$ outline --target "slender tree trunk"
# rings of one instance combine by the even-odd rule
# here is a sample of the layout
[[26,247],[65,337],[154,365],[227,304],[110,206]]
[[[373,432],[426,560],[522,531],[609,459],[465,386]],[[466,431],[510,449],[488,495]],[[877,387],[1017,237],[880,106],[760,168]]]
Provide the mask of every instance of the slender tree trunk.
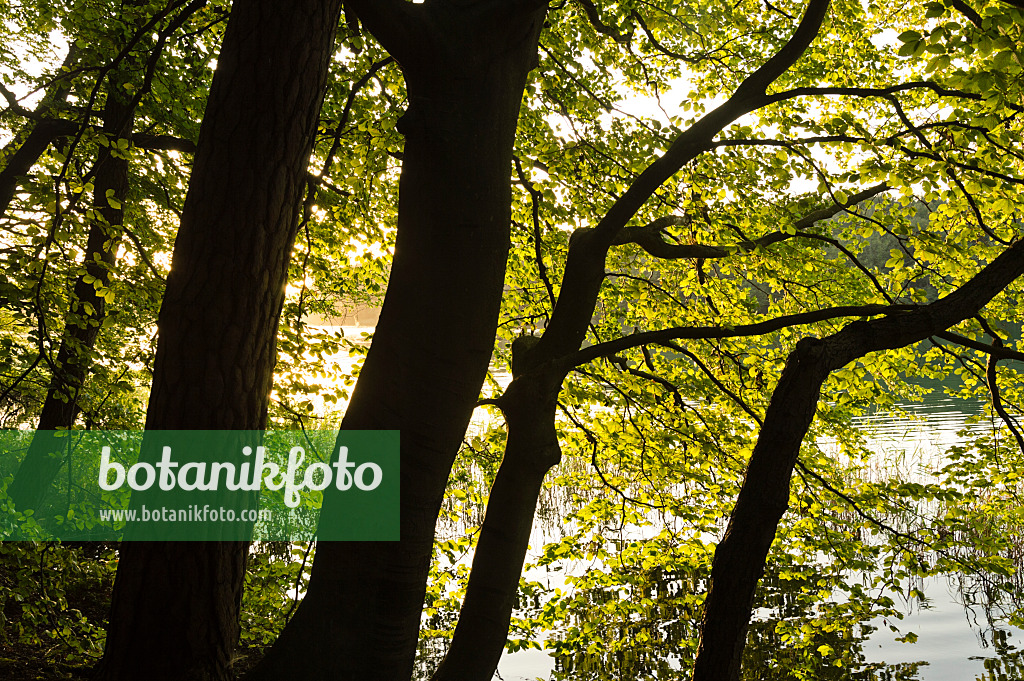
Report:
[[560,461],[561,455],[554,423],[557,395],[564,375],[536,373],[514,379],[499,401],[507,420],[508,436],[502,462],[491,490],[472,566],[470,579],[451,646],[432,677],[433,681],[491,681],[505,646],[530,537],[537,500],[546,472]]
[[[424,5],[397,3],[402,15],[416,14],[414,26],[377,16],[380,5],[353,3],[361,18],[403,66],[411,105],[399,125],[406,139],[400,188],[398,236],[390,281],[373,342],[343,423],[344,429],[396,429],[401,431],[401,541],[392,543],[318,543],[309,589],[300,607],[274,647],[249,678],[269,681],[283,678],[320,679],[409,679],[412,672],[436,521],[449,473],[467,426],[491,357],[509,244],[511,153],[526,76],[534,63],[543,10],[479,13],[435,3]],[[326,498],[324,513],[331,513],[331,497]]]
[[[790,41],[772,58],[744,80],[727,102],[711,111],[675,139],[665,154],[651,163],[594,228],[578,229],[571,239],[562,284],[552,317],[543,335],[522,348],[519,358],[513,345],[514,372],[522,374],[499,400],[508,418],[508,445],[488,502],[487,517],[494,529],[478,541],[466,596],[449,652],[434,676],[437,681],[462,678],[487,680],[495,668],[507,636],[511,612],[518,587],[518,572],[514,579],[505,564],[523,565],[530,526],[544,473],[553,463],[558,441],[552,443],[554,408],[562,380],[573,365],[572,357],[585,339],[604,277],[606,252],[633,215],[663,182],[698,155],[718,132],[736,118],[761,106],[766,88],[798,58],[816,36],[828,6],[828,0],[811,0]],[[537,405],[551,405],[547,415]],[[533,393],[533,403],[523,397]]]
[[829,373],[871,352],[902,347],[926,339],[976,314],[988,301],[1024,273],[1024,241],[1018,241],[968,282],[949,295],[920,309],[866,322],[854,322],[825,339],[803,339],[792,352],[770,402],[726,533],[716,550],[701,628],[701,638],[693,676],[693,681],[739,681],[741,660],[754,598],[778,524],[789,503],[789,484],[802,442],[814,416],[821,386]]
[[[105,316],[106,299],[97,292],[99,286],[108,287],[123,220],[123,204],[127,199],[129,163],[125,157],[112,155],[109,147],[104,147],[98,156],[94,179],[94,206],[97,216],[90,224],[82,267],[87,273],[76,278],[70,305],[46,396],[37,426],[39,432],[72,428],[81,410],[79,396],[90,364],[89,355],[93,349]],[[18,510],[35,509],[62,465],[60,442],[41,432],[35,437],[7,492]],[[112,75],[104,108],[103,130],[112,141],[131,135],[133,112],[121,82]],[[40,130],[38,125],[30,135],[30,139]]]
[[[30,172],[32,167],[57,135],[57,130],[63,127],[61,122],[43,121],[28,123],[25,130],[19,136],[24,135],[23,141],[14,140],[5,146],[0,156],[5,161],[0,174],[0,216],[6,214],[21,179]],[[71,81],[66,78],[60,78],[51,86],[35,111],[40,117],[49,114],[54,108],[64,104],[71,88]],[[66,71],[77,61],[80,49],[72,43],[62,65],[61,72]]]
[[[341,7],[341,0],[239,0],[234,3],[210,93],[159,320],[160,333],[146,429],[263,429],[274,366],[276,333],[304,184]],[[239,606],[247,545],[241,542],[153,543],[127,541],[122,544],[105,655],[97,674],[100,680],[165,680],[230,679],[229,663],[239,630]]]
[[821,387],[829,372],[825,362],[823,342],[816,339],[803,339],[791,354],[771,400],[745,479],[725,535],[715,550],[710,589],[705,601],[705,613],[701,628],[701,645],[695,665],[694,681],[735,681],[739,679],[742,655],[756,587],[763,573],[769,549],[773,541],[778,523],[789,504],[789,481],[801,444],[815,413]]

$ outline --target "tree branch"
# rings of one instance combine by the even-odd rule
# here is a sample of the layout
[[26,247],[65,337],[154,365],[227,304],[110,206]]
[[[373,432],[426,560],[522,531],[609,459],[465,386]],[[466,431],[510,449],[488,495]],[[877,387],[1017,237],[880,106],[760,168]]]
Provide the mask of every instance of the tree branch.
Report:
[[627,190],[612,206],[595,228],[576,231],[570,244],[562,286],[551,321],[537,348],[538,361],[552,360],[575,351],[582,343],[604,275],[604,264],[607,252],[617,235],[650,197],[674,174],[710,146],[715,135],[738,118],[762,106],[769,101],[765,93],[767,87],[793,64],[807,48],[819,31],[829,6],[829,0],[810,0],[804,15],[793,35],[780,51],[746,79],[726,102],[705,115],[675,139],[663,156],[652,162],[633,182]]
[[[994,354],[990,354],[986,366],[986,383],[989,389],[993,409],[1008,428],[1016,441],[1021,453],[1024,453],[1024,439],[1014,420],[1006,410],[1001,398],[997,380],[997,364],[998,360]],[[989,328],[989,332],[993,339],[993,347],[1000,348],[1003,344],[1002,339],[992,333]]]
[[644,171],[594,229],[608,245],[616,234],[659,187],[676,172],[709,146],[715,134],[741,116],[770,102],[765,93],[767,87],[793,65],[810,44],[819,31],[829,5],[829,0],[810,0],[807,10],[790,40],[772,57],[743,81],[727,101],[707,114],[678,136],[663,156],[655,161]]
[[0,92],[8,103],[8,110],[13,112],[18,115],[27,118],[36,118],[36,113],[23,107],[14,93],[10,90],[0,81]]
[[669,341],[664,341],[662,345],[689,358],[708,378],[719,390],[730,398],[748,414],[759,426],[763,424],[762,418],[740,396],[725,385],[714,373],[709,367],[702,362],[698,356],[684,347],[676,343]]
[[1024,361],[1024,352],[1017,351],[1000,345],[989,345],[966,337],[962,335],[947,331],[937,333],[933,335],[937,337],[962,346],[971,348],[987,354],[1000,360],[1011,360]]
[[[801,96],[812,96],[816,95],[833,96],[881,97],[886,98],[896,93],[920,89],[927,89],[940,96],[968,99],[981,102],[985,99],[981,94],[947,88],[931,81],[914,81],[882,88],[834,87],[806,87],[796,88],[772,94],[767,97],[767,103],[773,103]],[[1024,111],[1024,106],[1012,104],[1008,102],[1004,105],[1016,111]]]
[[632,37],[632,31],[624,33],[617,28],[603,22],[597,8],[592,0],[575,0],[577,4],[581,7],[587,19],[596,31],[609,37],[617,43],[629,45]]
[[701,327],[675,327],[659,330],[634,333],[587,347],[563,359],[566,370],[624,350],[647,344],[662,344],[668,341],[680,339],[715,339],[761,335],[793,326],[803,325],[843,317],[864,317],[898,313],[913,310],[917,306],[872,304],[860,306],[842,306],[788,315],[760,322],[732,327],[717,326]]
[[666,242],[663,238],[664,230],[668,227],[687,223],[685,218],[670,216],[660,218],[642,227],[627,228],[619,232],[613,241],[613,245],[637,244],[652,256],[665,259],[701,258],[710,259],[726,257],[737,252],[747,252],[798,236],[808,236],[800,231],[812,226],[818,221],[828,219],[865,200],[874,197],[890,188],[884,183],[869,188],[849,197],[845,204],[834,203],[831,207],[819,209],[808,214],[793,223],[792,228],[797,231],[779,231],[770,233],[754,240],[745,240],[726,246],[720,246],[697,244],[674,244]]
[[421,47],[421,37],[419,27],[423,18],[424,5],[411,3],[401,0],[344,0],[345,13],[351,10],[392,56],[400,63],[406,63],[406,59],[412,59],[417,48]]
[[190,140],[170,135],[156,135],[141,133],[136,133],[131,136],[131,141],[134,146],[138,148],[150,151],[175,151],[183,153],[194,154],[196,150],[196,144]]
[[958,11],[962,14],[978,28],[981,28],[983,19],[977,11],[962,0],[952,0],[949,5]]
[[967,283],[935,302],[901,314],[870,321],[856,321],[824,339],[803,338],[791,353],[772,397],[724,538],[716,548],[701,630],[701,640],[694,668],[694,681],[732,681],[739,678],[741,657],[753,603],[753,597],[780,520],[789,505],[790,480],[803,441],[816,412],[822,385],[831,372],[870,352],[903,347],[930,337],[972,316],[1024,272],[1024,240],[1007,249]]

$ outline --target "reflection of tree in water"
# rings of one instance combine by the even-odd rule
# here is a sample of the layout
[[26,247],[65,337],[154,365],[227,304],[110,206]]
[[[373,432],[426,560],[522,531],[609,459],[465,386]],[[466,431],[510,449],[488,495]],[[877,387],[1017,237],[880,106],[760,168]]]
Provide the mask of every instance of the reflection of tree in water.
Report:
[[[965,675],[964,681],[1024,680],[1024,653],[1010,645],[1002,625],[1021,609],[1020,595],[1024,592],[1024,531],[1017,523],[1016,504],[1004,509],[992,495],[955,502],[956,514],[947,513],[950,502],[922,501],[911,494],[910,501],[875,515],[904,534],[887,540],[865,536],[860,516],[843,507],[811,524],[808,516],[795,517],[801,529],[780,539],[758,591],[743,660],[743,681],[920,681],[928,663],[867,663],[863,649],[879,618],[899,618],[898,592],[925,605],[923,578],[945,575],[961,603],[972,609],[972,626],[991,646],[991,656],[979,657],[986,671]],[[548,578],[521,582],[520,601],[512,623],[509,648],[543,645],[553,659],[552,681],[689,679],[697,648],[697,631],[711,555],[705,542],[668,531],[627,540],[606,531],[619,508],[608,510],[579,488],[555,485],[542,498],[537,519],[546,543],[531,559],[531,570],[548,570]],[[445,653],[461,600],[466,568],[460,562],[472,544],[466,532],[480,523],[474,516],[443,535],[467,539],[437,568],[429,588],[415,678],[427,680]],[[967,480],[992,478],[992,470],[969,468]],[[621,521],[643,527],[650,518],[639,511]],[[574,516],[576,506],[593,502],[592,516]],[[929,548],[903,542],[908,535],[926,537]],[[569,531],[559,521],[565,517],[580,523]],[[894,480],[898,490],[926,489]],[[816,565],[814,556],[830,556]]]
[[1024,651],[1015,651],[1007,656],[994,658],[984,658],[985,673],[976,677],[977,681],[1018,681],[1024,677]]
[[[552,681],[654,680],[687,679],[696,653],[698,624],[707,575],[699,560],[684,568],[639,568],[635,563],[612,561],[579,577],[570,592],[560,595],[524,582],[517,611],[524,617],[509,637],[542,641],[548,628],[546,645],[553,659]],[[834,585],[857,577],[813,564],[775,564],[770,566],[756,595],[754,619],[750,625],[743,663],[743,681],[913,681],[921,679],[922,662],[890,664],[866,662],[862,647],[875,629],[869,622],[883,612],[864,591],[848,590],[846,599],[835,599]],[[451,593],[438,600],[424,621],[415,679],[426,679],[443,656],[457,619],[458,593]],[[994,609],[984,608],[989,626],[986,631],[994,656],[984,658],[985,671],[976,681],[1008,681],[1024,678],[1024,652],[1015,649],[1005,631],[999,628]],[[969,590],[961,595],[978,606],[986,592],[974,582],[961,580],[960,586]]]
[[985,670],[984,674],[976,677],[977,681],[1017,681],[1024,678],[1024,651],[1018,650],[1010,642],[1010,637],[1007,632],[1001,629],[995,628],[989,632],[991,640],[989,642],[997,656],[989,657],[974,657],[970,658],[983,660]]
[[[634,565],[609,563],[587,574],[571,593],[562,596],[555,614],[544,618],[553,628],[545,645],[554,659],[552,681],[687,680],[696,651],[700,607],[706,587],[706,571],[699,568],[642,570]],[[743,661],[743,681],[919,681],[926,661],[891,664],[866,662],[862,646],[875,629],[868,621],[881,612],[868,603],[838,603],[821,591],[821,584],[833,584],[838,576],[817,565],[771,565],[758,590]],[[423,620],[427,634],[421,637],[415,679],[427,679],[447,648],[446,633],[455,628],[459,598],[454,597]],[[1024,678],[1024,651],[1016,650],[1006,632],[990,617],[987,634],[994,656],[983,658],[985,670],[975,681],[1014,681]],[[540,613],[554,594],[528,589],[520,593],[519,614]],[[544,634],[536,628],[530,632],[536,640],[543,640]],[[524,636],[528,632],[520,630],[509,637]]]
[[[654,570],[635,574],[623,582],[578,593],[573,602],[564,633],[548,645],[555,645],[555,670],[551,678],[578,681],[586,679],[684,679],[689,677],[689,665],[695,654],[699,611],[698,599],[693,596],[704,592],[705,576],[690,572]],[[831,630],[812,625],[821,618],[805,589],[817,580],[813,572],[802,579],[779,579],[777,573],[766,575],[755,605],[761,615],[751,623],[743,665],[745,681],[788,681],[801,679],[857,681],[908,681],[919,678],[918,669],[924,662],[889,665],[865,662],[862,647],[870,628],[853,621]],[[641,607],[607,607],[626,600],[621,589],[628,582],[634,591],[628,601]],[[609,614],[618,611],[627,615],[621,619],[609,618]],[[794,630],[804,633],[799,639],[785,633]]]

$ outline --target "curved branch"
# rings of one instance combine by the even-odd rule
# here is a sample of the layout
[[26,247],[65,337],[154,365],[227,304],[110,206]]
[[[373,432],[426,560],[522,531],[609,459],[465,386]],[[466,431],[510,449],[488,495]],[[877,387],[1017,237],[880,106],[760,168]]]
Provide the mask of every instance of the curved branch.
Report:
[[[993,409],[1011,432],[1021,452],[1024,453],[1024,439],[1015,421],[1006,410],[1001,398],[997,380],[997,364],[998,360],[994,354],[990,354],[986,366],[986,382],[990,392]],[[1003,343],[1001,338],[993,335],[993,347],[1002,347]]]
[[1006,347],[1002,345],[988,345],[955,333],[946,331],[934,334],[935,336],[959,345],[971,348],[986,353],[999,360],[1007,359],[1012,360],[1024,361],[1024,352],[1017,351]]
[[655,191],[676,172],[709,146],[715,134],[738,118],[770,102],[765,93],[768,86],[777,79],[796,62],[817,35],[829,6],[829,0],[810,0],[806,12],[790,40],[772,57],[743,81],[727,101],[707,114],[678,136],[663,156],[652,163],[637,179],[594,229],[608,243]]
[[632,30],[625,32],[620,31],[619,29],[603,22],[595,5],[592,0],[576,0],[576,2],[582,9],[587,19],[594,29],[598,32],[609,37],[617,43],[628,45],[632,37]]
[[871,304],[860,306],[842,306],[788,315],[760,322],[732,327],[717,326],[703,327],[675,327],[659,330],[634,333],[587,347],[565,358],[560,362],[566,370],[624,350],[647,344],[662,344],[668,341],[682,339],[715,339],[761,335],[790,327],[844,317],[859,317],[883,315],[913,310],[916,306]]
[[400,62],[411,57],[422,41],[420,26],[425,5],[409,3],[404,0],[344,0],[345,13],[351,10],[388,52]]
[[938,301],[904,313],[870,321],[856,321],[824,339],[803,338],[791,353],[772,397],[724,538],[716,549],[693,679],[699,681],[738,680],[741,656],[752,609],[753,597],[781,517],[788,508],[790,479],[804,438],[815,414],[822,384],[833,371],[868,353],[907,346],[936,334],[976,314],[989,301],[1024,272],[1024,241],[1007,249],[967,283]]
[[[983,95],[961,90],[948,88],[931,81],[913,81],[883,88],[841,87],[815,87],[811,86],[796,88],[772,94],[766,98],[768,103],[774,103],[802,96],[811,96],[815,95],[834,96],[879,97],[888,99],[892,94],[920,89],[927,89],[940,96],[982,101],[985,99]],[[1024,106],[1008,103],[1004,105],[1016,111],[1024,111]]]
[[817,35],[829,7],[829,0],[810,0],[804,15],[790,40],[769,60],[743,81],[727,101],[708,113],[675,139],[663,156],[652,162],[633,182],[625,193],[615,202],[596,227],[591,230],[578,230],[569,250],[562,287],[550,324],[537,349],[538,360],[551,360],[576,350],[582,343],[604,275],[604,263],[607,252],[619,232],[665,181],[711,145],[715,135],[738,118],[768,103],[766,88],[796,62]]

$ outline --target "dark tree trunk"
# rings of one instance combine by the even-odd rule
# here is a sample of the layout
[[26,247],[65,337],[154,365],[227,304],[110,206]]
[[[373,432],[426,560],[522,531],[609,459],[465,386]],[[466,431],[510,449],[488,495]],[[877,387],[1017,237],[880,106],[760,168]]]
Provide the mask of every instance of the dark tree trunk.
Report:
[[[159,339],[146,430],[263,429],[275,358],[275,340],[299,209],[342,0],[238,0],[233,6],[210,93],[159,320]],[[239,632],[239,607],[247,546],[242,542],[152,543],[126,541],[122,544],[105,655],[97,675],[101,680],[230,679],[229,660]]]
[[[99,217],[90,223],[82,267],[87,274],[77,276],[59,348],[54,360],[50,382],[37,426],[39,432],[72,428],[80,412],[79,394],[90,366],[89,355],[93,349],[105,316],[106,299],[97,293],[97,287],[110,285],[110,270],[113,266],[123,218],[122,206],[126,199],[129,167],[127,159],[110,154],[110,147],[104,147],[97,160],[94,182],[94,208]],[[61,466],[60,443],[43,432],[35,436],[8,492],[18,510],[35,509]],[[104,109],[103,130],[112,141],[130,135],[134,109],[126,99],[122,83],[112,76]],[[26,146],[46,123],[39,124],[30,135]],[[86,275],[97,283],[86,282]]]
[[813,0],[791,39],[773,58],[747,78],[728,101],[712,111],[679,136],[664,155],[651,163],[596,227],[577,230],[572,237],[558,300],[547,328],[539,339],[522,339],[513,344],[513,370],[516,377],[498,402],[507,416],[508,432],[506,451],[493,486],[462,609],[450,649],[435,674],[435,681],[491,678],[504,647],[543,475],[560,457],[553,421],[555,406],[562,381],[575,363],[573,359],[585,338],[605,274],[605,257],[617,234],[662,183],[698,155],[724,126],[761,105],[766,87],[798,58],[817,34],[829,0]]
[[789,482],[803,441],[814,415],[821,386],[829,373],[871,352],[902,347],[924,340],[976,314],[988,301],[1024,273],[1024,241],[1019,241],[963,286],[947,296],[920,309],[866,322],[855,322],[825,339],[803,339],[789,356],[786,367],[769,404],[726,534],[716,549],[701,629],[701,639],[695,664],[693,681],[739,681],[742,655],[756,587],[763,571],[779,522],[789,503]]
[[789,504],[789,480],[803,439],[815,414],[821,386],[830,371],[826,367],[822,340],[804,339],[790,355],[786,367],[772,396],[745,479],[725,535],[715,550],[710,589],[705,602],[705,613],[701,629],[701,645],[695,665],[694,681],[735,681],[739,679],[741,659],[755,591],[763,572],[768,552],[774,538],[777,525]]
[[[352,2],[363,21],[402,65],[411,105],[399,124],[406,141],[400,187],[398,234],[392,272],[374,340],[343,423],[344,429],[396,429],[401,431],[401,541],[393,543],[319,543],[307,595],[284,633],[249,679],[304,679],[402,680],[411,677],[436,522],[449,473],[471,415],[491,356],[509,246],[511,153],[526,76],[533,64],[544,10],[524,11],[500,6],[478,12],[437,3],[425,4]],[[324,513],[331,513],[329,496]]]
[[561,455],[554,423],[557,395],[564,375],[539,372],[515,378],[498,402],[507,420],[508,434],[502,462],[490,492],[485,517],[477,544],[468,585],[451,646],[433,675],[433,681],[491,681],[507,641],[511,615],[516,603],[520,578],[530,537],[538,497],[546,472],[560,461]]

